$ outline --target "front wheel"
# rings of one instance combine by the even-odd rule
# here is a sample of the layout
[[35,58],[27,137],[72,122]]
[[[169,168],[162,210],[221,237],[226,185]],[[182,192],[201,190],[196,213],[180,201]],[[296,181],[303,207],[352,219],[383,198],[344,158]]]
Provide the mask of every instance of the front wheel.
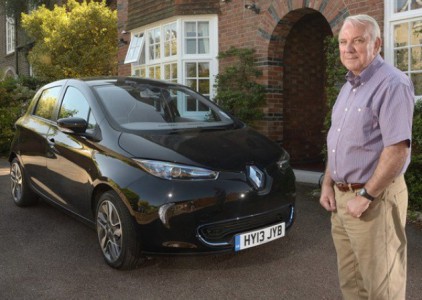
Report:
[[12,199],[16,205],[22,207],[32,205],[37,202],[37,197],[31,189],[28,184],[24,175],[23,168],[16,157],[12,162],[10,168],[11,190]]
[[141,247],[135,229],[135,225],[131,215],[122,201],[116,193],[112,191],[108,191],[101,196],[98,202],[96,210],[97,229],[98,239],[106,263],[112,267],[118,269],[132,269],[142,264],[145,260],[141,253]]

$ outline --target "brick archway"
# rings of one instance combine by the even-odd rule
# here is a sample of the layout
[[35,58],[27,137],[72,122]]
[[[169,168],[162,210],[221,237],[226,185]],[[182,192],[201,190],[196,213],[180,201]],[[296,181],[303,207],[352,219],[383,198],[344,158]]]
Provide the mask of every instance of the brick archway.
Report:
[[283,145],[291,155],[293,165],[321,163],[323,159],[322,152],[325,141],[323,130],[324,119],[327,112],[325,97],[325,70],[324,39],[332,35],[330,26],[324,17],[318,12],[306,10],[306,15],[300,10],[289,13],[285,18],[296,19],[285,39],[285,44],[283,54],[283,63],[284,67],[283,78]]
[[323,49],[323,42],[326,36],[330,36],[338,32],[343,21],[349,14],[349,10],[342,0],[316,1],[302,1],[290,0],[286,1],[272,0],[259,22],[257,34],[262,43],[258,42],[256,45],[258,52],[263,54],[259,62],[264,74],[265,79],[263,83],[267,85],[267,105],[264,111],[266,119],[259,124],[259,130],[280,144],[290,152],[293,165],[322,162],[321,152],[325,143],[325,134],[321,132],[323,128],[323,122],[326,114],[324,86],[325,82],[325,63]]

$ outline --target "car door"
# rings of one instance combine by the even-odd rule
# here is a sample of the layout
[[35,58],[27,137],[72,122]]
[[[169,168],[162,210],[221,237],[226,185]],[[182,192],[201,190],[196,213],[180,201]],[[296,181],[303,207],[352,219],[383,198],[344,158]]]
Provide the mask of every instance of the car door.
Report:
[[55,86],[49,87],[47,86],[41,93],[36,103],[32,112],[25,118],[23,123],[16,129],[20,131],[19,137],[20,139],[20,146],[19,153],[25,168],[25,172],[32,185],[41,192],[50,196],[49,186],[46,165],[46,161],[51,152],[48,144],[47,136],[54,122],[52,121],[61,90],[62,86]]
[[[92,159],[95,142],[84,136],[78,135],[62,129],[56,123],[48,134],[48,140],[54,152],[53,156],[47,158],[47,168],[49,172],[49,180],[56,199],[63,206],[83,217],[91,218],[90,209],[90,196],[92,189],[92,177],[95,176],[96,168]],[[96,130],[97,124],[87,100],[83,93],[75,87],[69,85],[65,91],[61,105],[58,114],[58,119],[72,117],[84,118],[88,123],[87,134],[92,133]]]

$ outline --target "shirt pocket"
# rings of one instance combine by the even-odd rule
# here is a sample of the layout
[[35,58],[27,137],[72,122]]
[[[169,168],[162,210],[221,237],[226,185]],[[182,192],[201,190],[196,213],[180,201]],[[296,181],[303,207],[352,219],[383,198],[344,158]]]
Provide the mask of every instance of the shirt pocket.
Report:
[[343,133],[347,140],[354,144],[361,144],[367,142],[370,138],[371,133],[378,127],[377,119],[370,107],[351,106],[349,113],[345,119],[345,123],[343,129]]

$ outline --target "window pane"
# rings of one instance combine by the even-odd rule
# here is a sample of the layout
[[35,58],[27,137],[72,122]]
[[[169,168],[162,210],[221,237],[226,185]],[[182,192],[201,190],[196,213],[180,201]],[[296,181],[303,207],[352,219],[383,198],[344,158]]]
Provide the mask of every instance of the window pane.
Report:
[[164,27],[165,35],[165,46],[164,44],[165,51],[164,56],[167,57],[177,55],[177,39],[176,24],[173,23]]
[[418,9],[422,8],[422,1],[420,0],[412,0],[411,8],[412,10],[417,9]]
[[408,71],[408,50],[407,48],[405,49],[395,50],[394,53],[394,65],[398,68],[403,71]]
[[188,37],[196,37],[196,22],[186,22],[185,25],[185,36]]
[[417,71],[422,70],[422,47],[418,46],[419,47],[412,47],[411,52],[411,70],[413,71]]
[[197,82],[196,80],[188,79],[190,80],[186,80],[186,85],[196,91],[197,89]]
[[191,77],[189,78],[196,77],[197,77],[196,64],[197,63],[186,63],[186,77]]
[[141,77],[144,78],[146,77],[146,69],[144,68],[137,68],[139,69],[135,69],[135,76]]
[[206,77],[208,78],[210,74],[209,65],[209,63],[198,63],[198,77]]
[[171,63],[173,64],[168,64],[164,65],[164,79],[171,82],[177,83],[177,63]]
[[168,64],[164,66],[164,79],[167,80],[171,79],[171,65]]
[[134,63],[139,61],[142,51],[143,53],[144,47],[144,39],[143,34],[139,35],[136,35],[132,37],[127,54],[125,58],[125,64],[128,63]]
[[198,53],[200,54],[204,54],[209,53],[209,39],[207,38],[205,39],[199,39],[198,42]]
[[209,35],[209,27],[208,22],[198,22],[198,36],[201,37],[208,37]]
[[412,28],[411,35],[411,45],[421,45],[422,43],[422,21],[411,22],[411,30]]
[[394,12],[400,12],[407,11],[409,8],[409,1],[407,0],[395,0],[394,9],[395,7]]
[[414,85],[415,91],[415,95],[419,96],[422,95],[422,73],[412,73],[411,76],[412,81]]
[[186,42],[186,54],[195,54],[197,53],[196,46],[196,39],[187,39]]
[[407,45],[408,43],[408,22],[400,24],[394,26],[394,47],[402,47]]
[[197,109],[197,100],[193,99],[195,98],[188,97],[187,99],[186,106],[186,110],[189,111],[196,111]]
[[177,64],[172,64],[172,77],[170,78],[175,79],[175,82],[177,82]]
[[158,44],[159,45],[155,45],[154,52],[154,56],[156,59],[160,58],[160,45]]
[[208,95],[210,92],[210,88],[209,86],[210,84],[208,79],[202,79],[200,80],[199,81],[199,93],[203,94],[204,95]]

